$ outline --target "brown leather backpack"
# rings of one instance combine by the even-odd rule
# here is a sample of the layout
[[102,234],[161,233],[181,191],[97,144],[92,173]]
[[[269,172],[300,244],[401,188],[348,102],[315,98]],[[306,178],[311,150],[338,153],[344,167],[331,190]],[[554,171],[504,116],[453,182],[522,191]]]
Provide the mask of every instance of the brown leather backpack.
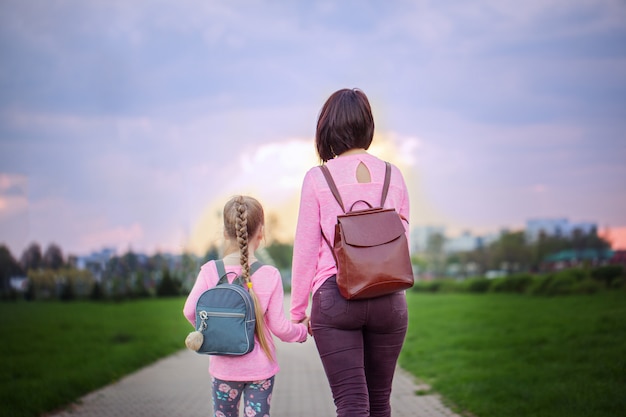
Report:
[[[347,299],[364,299],[377,297],[407,289],[413,286],[414,280],[407,239],[401,218],[395,209],[383,209],[389,187],[391,174],[391,165],[387,162],[380,207],[373,207],[363,199],[354,203],[349,211],[345,210],[341,197],[328,168],[324,164],[320,167],[332,193],[344,213],[337,216],[333,246],[322,232],[322,236],[331,249],[337,265],[337,282],[341,295]],[[369,208],[362,210],[352,210],[357,202],[364,202]]]

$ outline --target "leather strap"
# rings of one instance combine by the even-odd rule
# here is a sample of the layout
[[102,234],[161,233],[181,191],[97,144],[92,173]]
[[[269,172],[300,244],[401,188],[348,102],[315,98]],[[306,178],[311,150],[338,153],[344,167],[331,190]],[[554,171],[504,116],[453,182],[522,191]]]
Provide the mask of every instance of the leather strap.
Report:
[[385,177],[384,182],[381,199],[380,206],[380,207],[384,207],[384,203],[386,199],[387,196],[390,183],[391,175],[391,166],[389,162],[385,162],[386,166]]
[[[336,185],[328,168],[326,165],[321,165],[320,168],[333,195],[336,200],[340,206],[343,212],[346,213],[342,199]],[[385,175],[381,197],[380,207],[383,207],[387,196],[390,183],[391,175],[391,166],[389,162],[385,162],[386,166]],[[330,242],[326,237],[322,229],[320,228],[321,233],[324,240],[330,249],[336,264],[337,264],[336,256],[334,252],[333,247]]]
[[342,199],[336,185],[328,168],[326,165],[321,165],[320,168],[333,195],[336,200],[345,214],[346,211]]
[[[345,207],[337,187],[327,166],[325,165],[321,165],[320,168],[331,191],[335,199],[338,203],[345,214],[346,212]],[[385,162],[386,166],[383,187],[381,197],[380,207],[384,207],[384,203],[388,194],[389,187],[391,178],[391,165],[389,162]]]

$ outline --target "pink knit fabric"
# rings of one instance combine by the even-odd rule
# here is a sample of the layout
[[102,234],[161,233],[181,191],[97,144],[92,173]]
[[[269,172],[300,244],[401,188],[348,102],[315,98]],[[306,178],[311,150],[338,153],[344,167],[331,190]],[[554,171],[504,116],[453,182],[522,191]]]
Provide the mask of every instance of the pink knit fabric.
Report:
[[[319,167],[314,167],[307,172],[303,181],[301,198],[294,247],[292,271],[291,318],[298,321],[305,317],[310,295],[320,287],[325,280],[336,273],[335,263],[331,250],[322,237],[320,226],[329,242],[333,242],[336,217],[343,212],[333,196]],[[374,207],[379,207],[385,172],[385,162],[374,156],[366,153],[342,156],[331,160],[327,164],[342,198],[346,211],[358,200],[364,200]],[[402,173],[392,164],[391,180],[388,195],[384,204],[384,208],[395,208],[407,221],[405,225],[408,240],[409,198]],[[357,168],[360,163],[364,164],[370,172],[371,183],[358,183],[356,176]],[[368,208],[364,203],[356,203],[355,209]]]
[[[265,312],[265,322],[269,331],[285,342],[304,342],[307,337],[307,330],[304,324],[295,324],[286,319],[283,304],[284,295],[281,277],[279,272],[274,266],[264,265],[250,278],[262,308]],[[254,381],[266,379],[278,373],[279,365],[275,360],[270,361],[262,350],[258,341],[255,336],[255,347],[251,353],[241,356],[210,356],[209,363],[209,373],[218,379],[234,381]],[[219,278],[214,261],[209,261],[201,267],[199,274],[183,308],[184,317],[195,327],[195,307],[199,298],[204,291],[215,286]],[[241,273],[241,266],[224,265],[226,272]],[[275,358],[275,348],[271,334],[267,335]],[[233,274],[229,274],[230,281],[235,278]]]

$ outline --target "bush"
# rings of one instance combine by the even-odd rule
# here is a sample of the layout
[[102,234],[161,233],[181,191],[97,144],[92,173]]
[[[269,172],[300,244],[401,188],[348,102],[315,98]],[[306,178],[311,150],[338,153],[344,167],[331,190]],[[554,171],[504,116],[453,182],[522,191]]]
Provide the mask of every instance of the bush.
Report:
[[438,292],[442,286],[441,280],[438,279],[430,281],[417,281],[412,288],[413,291],[420,292]]
[[506,277],[495,279],[491,287],[492,291],[497,292],[525,293],[532,283],[533,281],[533,276],[529,274],[514,274]]
[[547,295],[551,296],[582,292],[587,293],[594,291],[594,287],[587,282],[589,279],[586,271],[581,269],[569,269],[541,276],[536,276],[532,278],[526,292],[535,295]]
[[90,299],[96,301],[103,300],[105,297],[105,295],[101,285],[99,282],[95,282],[92,288],[91,294],[90,295]]
[[146,298],[150,297],[150,293],[146,287],[144,281],[143,276],[138,276],[140,277],[136,277],[133,285],[132,288],[131,296],[134,298]]
[[181,286],[180,282],[172,278],[167,268],[164,272],[163,277],[161,281],[157,287],[157,296],[162,297],[168,297],[179,296],[181,292],[180,290]]
[[611,285],[610,289],[619,289],[623,288],[626,289],[626,277],[622,276],[623,277],[619,277],[611,281]]
[[492,284],[490,280],[486,278],[478,277],[476,278],[471,278],[466,281],[466,288],[468,292],[475,293],[483,293],[487,292]]
[[416,281],[412,291],[419,292],[440,292],[444,293],[457,292],[482,293],[488,292],[503,293],[510,293],[554,296],[572,294],[593,294],[605,289],[626,289],[626,273],[622,266],[611,265],[597,268],[591,270],[579,268],[567,269],[542,275],[534,275],[530,273],[518,273],[513,275],[491,279],[480,277],[469,278],[464,281],[458,281],[451,279],[435,279],[431,281]]
[[506,277],[498,277],[490,280],[491,282],[489,289],[492,292],[505,292],[506,282],[505,284]]
[[24,295],[25,300],[30,301],[34,301],[36,298],[35,286],[32,280],[28,279],[27,284],[26,291]]
[[71,301],[76,299],[76,297],[72,283],[70,280],[66,280],[62,285],[61,287],[61,291],[59,297],[61,301]]
[[574,285],[578,282],[579,275],[573,270],[563,270],[554,275],[553,279],[550,282],[546,288],[545,294],[550,296],[559,295],[564,295],[572,293]]
[[591,277],[595,280],[602,282],[607,288],[611,288],[613,281],[618,280],[624,276],[624,268],[620,265],[607,265],[605,266],[597,267],[591,271]]
[[453,279],[440,279],[439,292],[451,293],[455,293],[464,291],[464,286],[463,282],[457,281]]
[[554,278],[555,274],[548,274],[544,275],[540,275],[533,277],[532,281],[528,288],[527,292],[533,295],[544,295],[547,293],[547,289],[551,284],[551,283]]
[[603,285],[598,282],[588,278],[574,284],[572,288],[572,292],[576,294],[594,294],[602,290]]

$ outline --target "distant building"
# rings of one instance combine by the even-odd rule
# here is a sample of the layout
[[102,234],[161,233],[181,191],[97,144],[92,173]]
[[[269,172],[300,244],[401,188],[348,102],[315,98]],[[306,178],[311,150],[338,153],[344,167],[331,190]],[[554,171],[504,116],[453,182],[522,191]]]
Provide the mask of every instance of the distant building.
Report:
[[27,291],[28,278],[24,276],[15,276],[10,278],[10,285],[12,289],[20,293],[23,293]]
[[589,222],[570,223],[567,218],[544,218],[542,219],[531,219],[526,222],[526,237],[529,242],[533,242],[537,241],[542,233],[548,236],[561,237],[571,237],[575,230],[579,230],[584,234],[593,234],[597,233],[597,224]]
[[428,245],[429,239],[433,236],[438,234],[444,236],[445,236],[445,227],[438,225],[427,225],[423,226],[418,226],[414,227],[411,231],[410,238],[411,243],[410,253],[418,253],[426,251]]
[[417,226],[411,230],[411,253],[422,253],[427,251],[429,240],[436,235],[441,235],[444,239],[443,251],[448,253],[461,252],[467,252],[475,250],[479,248],[488,246],[492,243],[499,239],[502,234],[507,231],[504,229],[497,232],[481,235],[475,235],[469,230],[463,231],[459,236],[453,237],[446,237],[446,226],[434,225],[428,225],[424,226]]
[[626,268],[626,250],[615,250],[617,251],[613,251],[613,255],[609,261],[610,264],[617,265],[621,265]]
[[548,256],[544,259],[544,268],[551,270],[558,270],[575,267],[579,267],[585,264],[596,266],[611,264],[620,264],[620,260],[623,261],[623,257],[621,258],[619,252],[616,256],[616,252],[609,249],[585,249],[581,250],[567,249]]
[[76,257],[76,269],[89,270],[97,281],[101,281],[102,275],[106,268],[108,261],[116,255],[115,249],[110,248],[106,248],[86,256],[82,256]]
[[497,241],[501,237],[504,232],[504,230],[499,231],[501,232],[495,233],[491,233],[481,236],[477,237],[477,247],[479,248],[483,248],[488,246]]
[[472,251],[478,248],[482,243],[482,239],[474,235],[468,231],[464,231],[460,236],[446,239],[444,247],[446,252],[465,252]]

